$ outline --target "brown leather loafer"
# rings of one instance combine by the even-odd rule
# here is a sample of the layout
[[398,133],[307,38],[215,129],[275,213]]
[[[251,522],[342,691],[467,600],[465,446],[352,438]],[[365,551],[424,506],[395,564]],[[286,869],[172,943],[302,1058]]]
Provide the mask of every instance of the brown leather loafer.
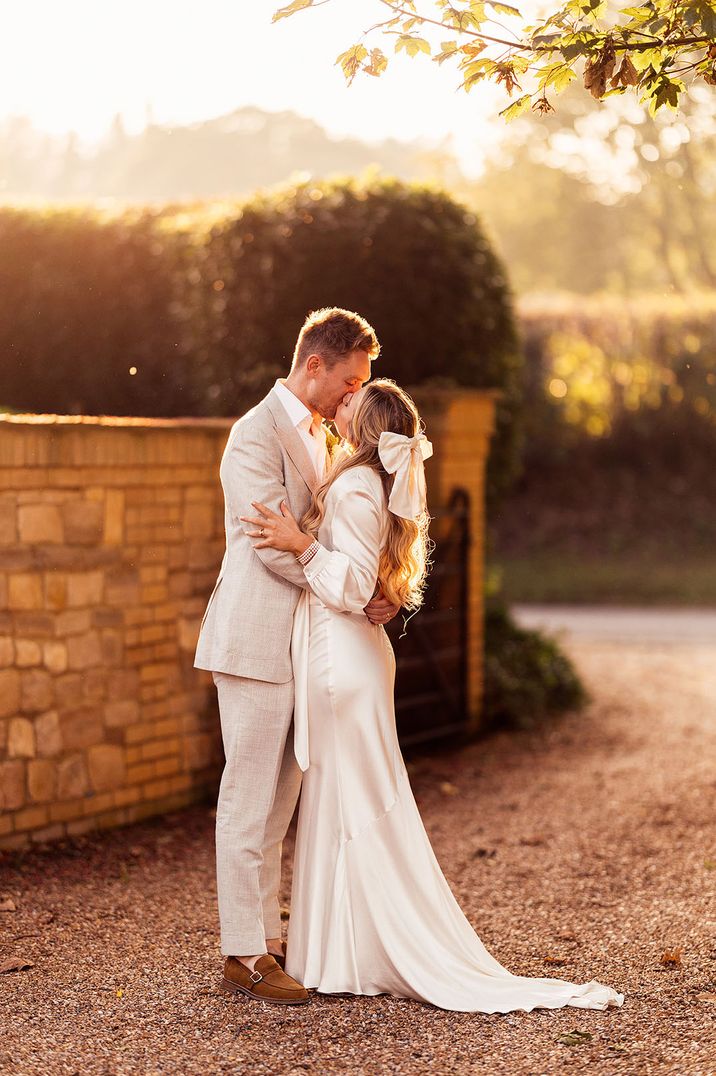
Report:
[[276,1004],[289,1005],[306,1004],[310,999],[308,992],[302,985],[288,975],[281,969],[273,956],[268,953],[257,959],[253,973],[240,961],[232,956],[226,956],[222,986],[227,989],[237,992],[241,992],[254,999]]
[[286,942],[282,940],[282,950],[281,954],[271,953],[271,954],[282,969],[285,969],[286,949]]

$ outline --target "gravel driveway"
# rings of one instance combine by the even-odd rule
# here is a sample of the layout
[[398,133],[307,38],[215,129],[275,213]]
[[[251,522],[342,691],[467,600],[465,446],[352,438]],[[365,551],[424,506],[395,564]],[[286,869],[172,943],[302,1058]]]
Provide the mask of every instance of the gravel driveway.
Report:
[[[410,766],[418,802],[441,864],[471,921],[492,953],[515,973],[583,981],[594,977],[626,994],[623,1008],[604,1012],[569,1009],[500,1015],[454,1014],[398,999],[314,996],[311,1005],[293,1010],[265,1006],[221,991],[214,875],[212,805],[48,849],[7,855],[1,864],[0,895],[17,906],[0,914],[3,959],[20,956],[33,966],[1,975],[0,1072],[18,1074],[283,1074],[313,1073],[488,1074],[671,1074],[711,1076],[716,1072],[716,665],[713,646],[676,647],[572,640],[568,645],[594,697],[584,714],[570,714],[540,732],[495,736],[462,752],[415,758]],[[575,1031],[584,1035],[561,1042],[560,1037]]]

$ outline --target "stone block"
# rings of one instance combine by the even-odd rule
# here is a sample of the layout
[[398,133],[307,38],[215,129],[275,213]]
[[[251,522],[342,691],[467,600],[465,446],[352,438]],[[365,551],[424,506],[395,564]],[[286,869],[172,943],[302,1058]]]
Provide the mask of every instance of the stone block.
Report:
[[104,573],[98,570],[83,572],[69,573],[67,577],[67,603],[70,608],[90,607],[101,603],[104,581]]
[[43,663],[48,670],[53,673],[58,674],[65,672],[68,666],[68,658],[67,647],[64,642],[58,640],[44,642],[42,654]]
[[106,698],[107,694],[107,675],[106,670],[102,665],[93,669],[85,670],[82,677],[82,698],[85,703],[91,704],[103,702]]
[[25,713],[36,713],[48,710],[52,707],[54,699],[54,688],[52,675],[44,670],[34,669],[23,673],[21,679],[21,710]]
[[13,573],[29,571],[35,563],[36,552],[30,546],[25,546],[16,545],[6,547],[0,546],[0,570]]
[[65,503],[62,510],[66,543],[92,545],[101,541],[104,534],[104,506],[100,501],[81,499]]
[[8,503],[4,498],[0,511],[0,546],[5,545],[14,545],[18,542],[16,507],[14,500]]
[[84,795],[89,786],[86,763],[83,754],[77,753],[59,761],[57,769],[57,794],[60,799],[69,799]]
[[101,628],[120,628],[124,626],[124,617],[122,609],[117,609],[104,607],[93,609],[91,614],[93,626]]
[[82,817],[84,813],[84,797],[74,800],[51,803],[49,808],[50,818],[53,821],[63,822],[70,819]]
[[106,703],[104,710],[105,724],[109,727],[123,727],[133,724],[139,720],[140,716],[139,704],[136,700],[129,699],[119,701]]
[[19,506],[17,511],[18,523],[19,541],[24,544],[58,543],[63,541],[63,531],[62,516],[58,506],[50,504],[28,504]]
[[3,573],[4,574],[0,574],[0,609],[7,610],[8,600],[8,588],[7,575]]
[[93,793],[86,797],[83,812],[85,816],[97,816],[113,807],[114,792],[105,791],[100,793]]
[[0,669],[6,668],[14,664],[14,642],[11,636],[2,636],[0,639]]
[[183,650],[195,650],[198,638],[201,619],[197,618],[188,619],[186,618],[180,618],[178,622],[179,636],[179,647]]
[[91,631],[80,635],[70,636],[67,641],[68,665],[69,670],[85,669],[101,664],[103,659],[100,635],[98,631]]
[[63,610],[67,604],[67,578],[65,574],[55,571],[45,572],[44,580],[45,590],[45,604],[47,608],[55,610]]
[[20,760],[0,761],[0,809],[5,810],[15,810],[23,806],[26,802],[25,775],[26,763]]
[[14,717],[9,720],[8,733],[8,757],[13,758],[31,758],[35,756],[35,738],[34,729],[31,721],[22,717]]
[[19,611],[14,613],[14,632],[17,637],[51,638],[55,636],[55,618],[53,614],[44,612]]
[[182,598],[187,597],[192,594],[192,577],[190,573],[185,571],[178,571],[171,574],[168,581],[168,592],[171,598]]
[[124,525],[125,495],[123,490],[109,489],[106,494],[104,509],[104,532],[103,539],[105,544],[112,545],[122,545],[124,538]]
[[0,669],[0,717],[12,716],[20,710],[20,673],[13,668]]
[[15,663],[18,668],[26,668],[40,665],[42,660],[42,651],[39,643],[33,640],[29,640],[17,639],[15,643]]
[[55,709],[44,713],[35,718],[36,754],[41,757],[51,757],[59,754],[62,748],[62,739],[60,729],[59,714]]
[[55,619],[55,634],[59,637],[63,637],[82,633],[90,629],[92,615],[89,610],[68,610],[58,614]]
[[195,501],[186,505],[183,516],[183,525],[184,533],[187,538],[210,538],[214,530],[216,512],[214,506],[211,502]]
[[103,727],[101,713],[94,707],[84,706],[62,715],[60,724],[63,746],[65,750],[75,750],[85,748],[101,742],[103,738]]
[[108,678],[108,696],[112,699],[124,700],[132,698],[136,698],[140,682],[138,670],[133,669],[118,669],[110,672]]
[[100,744],[89,749],[88,756],[90,778],[92,786],[95,791],[107,791],[121,786],[125,783],[126,771],[123,748],[119,746],[106,744]]
[[35,806],[27,807],[17,812],[14,818],[15,828],[18,831],[35,829],[47,823],[49,819],[49,812],[46,806],[37,805]]
[[44,803],[50,802],[55,795],[56,779],[56,770],[55,763],[47,759],[36,759],[28,762],[28,786],[30,801]]
[[8,584],[8,608],[12,610],[38,610],[43,608],[44,600],[41,576],[37,573],[18,572],[9,576]]
[[191,770],[201,769],[209,765],[211,761],[211,740],[208,734],[203,733],[185,737],[183,748],[183,768]]
[[55,678],[55,690],[57,706],[60,710],[73,709],[82,697],[82,677],[77,673],[66,673]]
[[125,607],[139,605],[141,594],[139,578],[139,573],[136,568],[121,568],[113,571],[108,571],[106,599],[108,605]]
[[122,660],[124,639],[123,632],[110,629],[104,629],[101,633],[101,645],[103,661],[105,665],[111,666],[120,664]]
[[51,825],[45,826],[33,831],[30,838],[33,844],[49,843],[57,840],[64,836],[65,832],[65,827],[60,823],[56,823]]

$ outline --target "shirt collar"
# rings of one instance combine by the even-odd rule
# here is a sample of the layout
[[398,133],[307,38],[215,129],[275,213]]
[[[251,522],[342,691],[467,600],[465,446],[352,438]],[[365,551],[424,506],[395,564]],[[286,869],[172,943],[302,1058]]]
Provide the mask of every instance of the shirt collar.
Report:
[[309,431],[313,418],[312,413],[285,384],[285,379],[277,379],[275,383],[274,388],[291,421],[295,427],[301,426]]

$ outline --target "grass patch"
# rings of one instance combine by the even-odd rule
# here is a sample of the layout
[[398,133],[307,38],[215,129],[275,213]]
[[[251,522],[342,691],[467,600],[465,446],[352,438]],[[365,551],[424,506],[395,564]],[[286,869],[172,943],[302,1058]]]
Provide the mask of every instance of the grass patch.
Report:
[[653,555],[636,555],[613,557],[580,554],[555,550],[551,552],[535,552],[529,555],[501,555],[488,565],[488,571],[499,588],[502,598],[509,602],[542,603],[635,605],[716,606],[716,552],[710,556],[704,554],[684,555],[682,559],[670,557],[661,559]]

